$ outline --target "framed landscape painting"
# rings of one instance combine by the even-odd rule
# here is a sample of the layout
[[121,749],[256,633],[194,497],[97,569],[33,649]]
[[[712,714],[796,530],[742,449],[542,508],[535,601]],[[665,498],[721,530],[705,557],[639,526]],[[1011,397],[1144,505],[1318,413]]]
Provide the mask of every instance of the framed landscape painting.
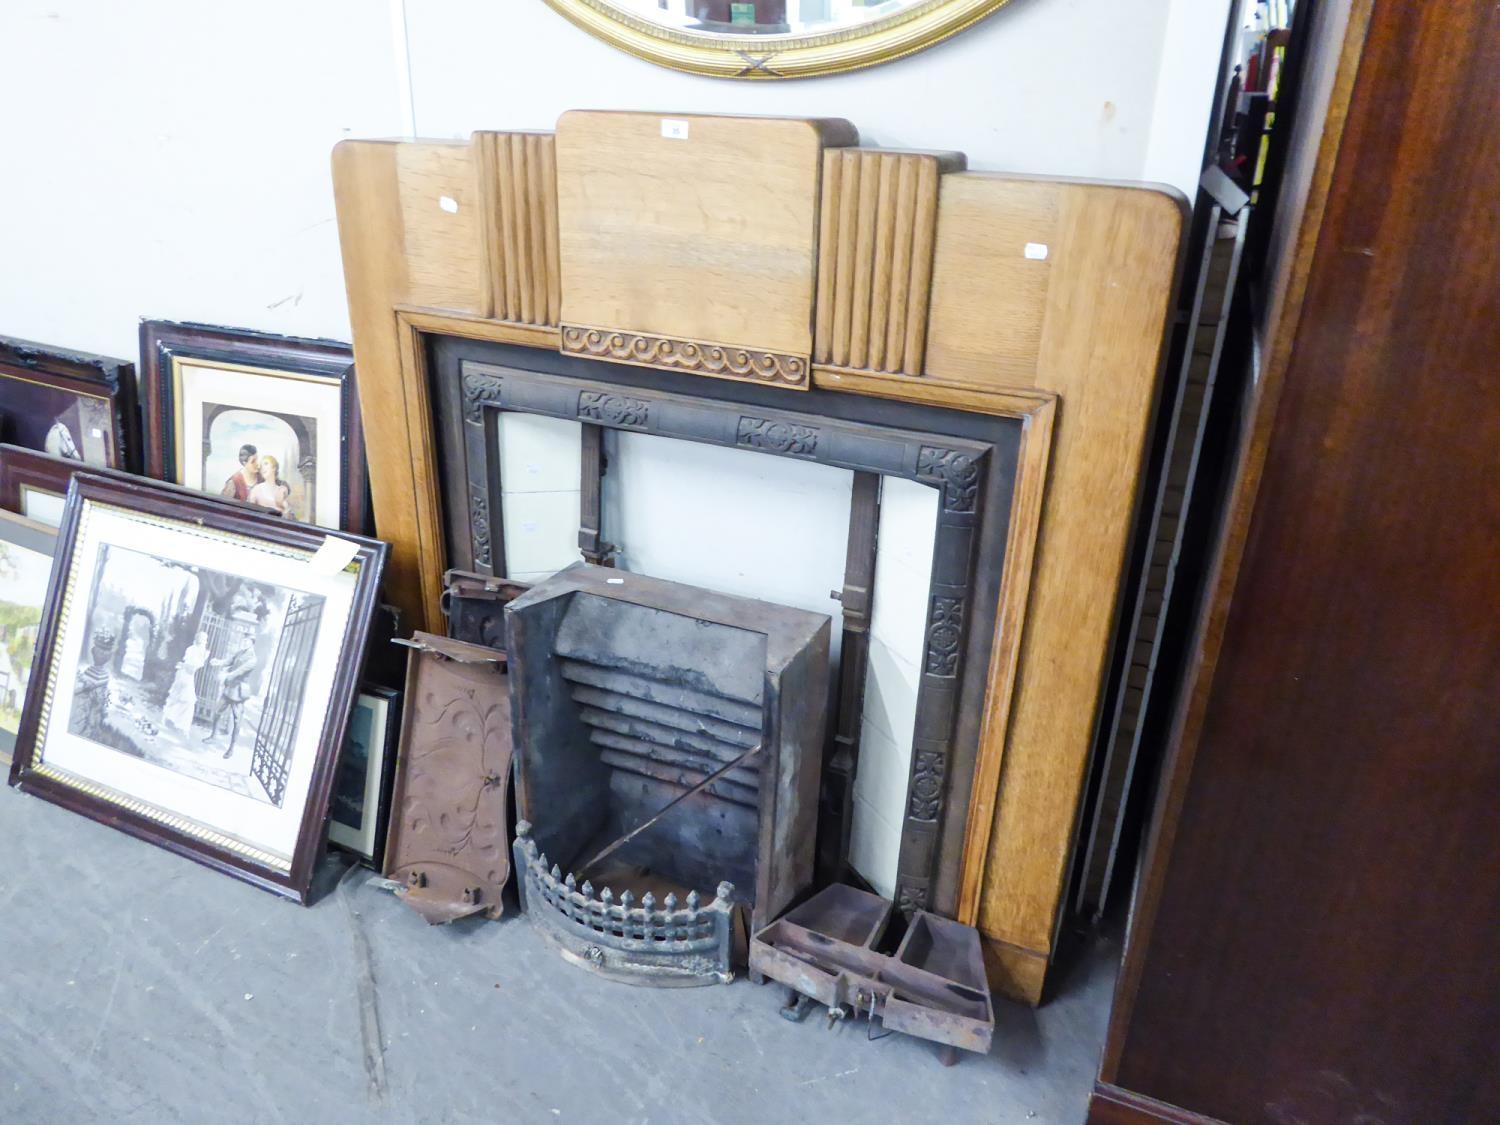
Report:
[[0,336],[0,404],[3,408],[0,441],[96,467],[136,471],[139,467],[139,436],[134,365],[127,361],[63,349],[21,339]]
[[400,692],[368,683],[358,695],[350,719],[330,807],[329,841],[360,858],[377,870],[381,870],[400,721],[399,716]]
[[45,600],[56,541],[56,530],[8,512],[0,512],[0,761],[9,763],[14,749]]
[[290,520],[333,529],[364,531],[367,519],[365,455],[350,348],[334,341],[298,339],[245,330],[148,320],[140,325],[147,440],[147,474],[201,492],[251,503]]
[[58,541],[55,583],[44,608],[9,780],[22,789],[263,887],[305,902],[323,842],[325,820],[387,550],[381,542],[346,536],[331,538],[317,529],[239,505],[226,505],[180,488],[120,476],[79,473],[73,480]]

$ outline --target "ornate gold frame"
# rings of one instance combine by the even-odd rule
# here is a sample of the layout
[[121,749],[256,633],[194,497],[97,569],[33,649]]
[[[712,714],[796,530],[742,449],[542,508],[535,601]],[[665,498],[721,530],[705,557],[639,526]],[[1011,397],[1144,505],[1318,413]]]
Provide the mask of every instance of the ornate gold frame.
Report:
[[840,73],[893,61],[932,45],[960,31],[1002,7],[1008,0],[926,0],[913,8],[853,29],[815,34],[791,34],[742,37],[665,28],[618,9],[608,0],[545,0],[552,8],[589,33],[642,59],[674,69],[709,76],[760,80],[805,77]]

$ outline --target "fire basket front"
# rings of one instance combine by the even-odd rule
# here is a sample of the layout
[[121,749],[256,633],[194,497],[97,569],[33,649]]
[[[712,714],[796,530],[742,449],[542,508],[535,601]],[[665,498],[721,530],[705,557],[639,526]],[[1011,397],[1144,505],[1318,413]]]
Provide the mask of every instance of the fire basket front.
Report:
[[756,929],[770,920],[811,883],[818,781],[827,701],[829,617],[610,569],[579,564],[546,579],[506,607],[516,749],[518,814],[527,827],[514,846],[525,912],[568,959],[609,977],[646,984],[696,984],[729,979],[733,954],[733,912],[743,907]]

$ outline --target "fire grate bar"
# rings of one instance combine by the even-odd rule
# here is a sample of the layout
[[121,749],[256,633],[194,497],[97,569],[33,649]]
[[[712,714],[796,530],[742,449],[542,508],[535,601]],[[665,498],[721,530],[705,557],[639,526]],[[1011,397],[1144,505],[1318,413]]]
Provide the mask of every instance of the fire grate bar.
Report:
[[514,849],[523,908],[539,927],[539,931],[569,959],[599,974],[627,983],[653,985],[694,985],[730,982],[734,885],[721,881],[714,898],[703,906],[697,891],[690,891],[680,907],[675,894],[668,894],[659,907],[649,891],[637,902],[629,889],[617,900],[608,886],[597,893],[588,880],[579,886],[574,875],[551,865],[530,834],[530,823],[518,821]]
[[662,706],[697,717],[701,717],[753,731],[752,739],[758,740],[763,714],[758,706],[609,666],[564,656],[559,662],[563,677],[571,682],[605,690],[615,694]]

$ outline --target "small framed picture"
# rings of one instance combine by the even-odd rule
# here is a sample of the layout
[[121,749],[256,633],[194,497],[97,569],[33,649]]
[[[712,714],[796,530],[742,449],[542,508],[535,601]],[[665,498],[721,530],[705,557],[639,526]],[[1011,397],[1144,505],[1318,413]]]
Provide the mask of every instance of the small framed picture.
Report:
[[400,692],[367,683],[358,694],[349,722],[330,807],[329,841],[356,855],[379,871],[382,863],[399,729]]
[[141,324],[142,375],[147,435],[147,474],[198,491],[252,503],[294,521],[332,529],[364,531],[368,514],[365,453],[357,400],[352,352],[347,345],[327,340],[304,340],[245,330],[147,320]]
[[135,371],[131,362],[0,336],[0,401],[4,406],[5,420],[0,425],[0,440],[95,467],[138,471],[140,463]]
[[55,529],[61,523],[67,491],[74,473],[89,468],[76,461],[48,455],[14,445],[0,444],[0,509],[19,514]]
[[10,784],[274,892],[307,902],[316,860],[323,850],[328,804],[388,548],[374,540],[338,535],[144,479],[79,472],[70,488],[10,772]]
[[10,763],[14,749],[48,586],[56,542],[56,529],[8,512],[0,512],[0,761]]

